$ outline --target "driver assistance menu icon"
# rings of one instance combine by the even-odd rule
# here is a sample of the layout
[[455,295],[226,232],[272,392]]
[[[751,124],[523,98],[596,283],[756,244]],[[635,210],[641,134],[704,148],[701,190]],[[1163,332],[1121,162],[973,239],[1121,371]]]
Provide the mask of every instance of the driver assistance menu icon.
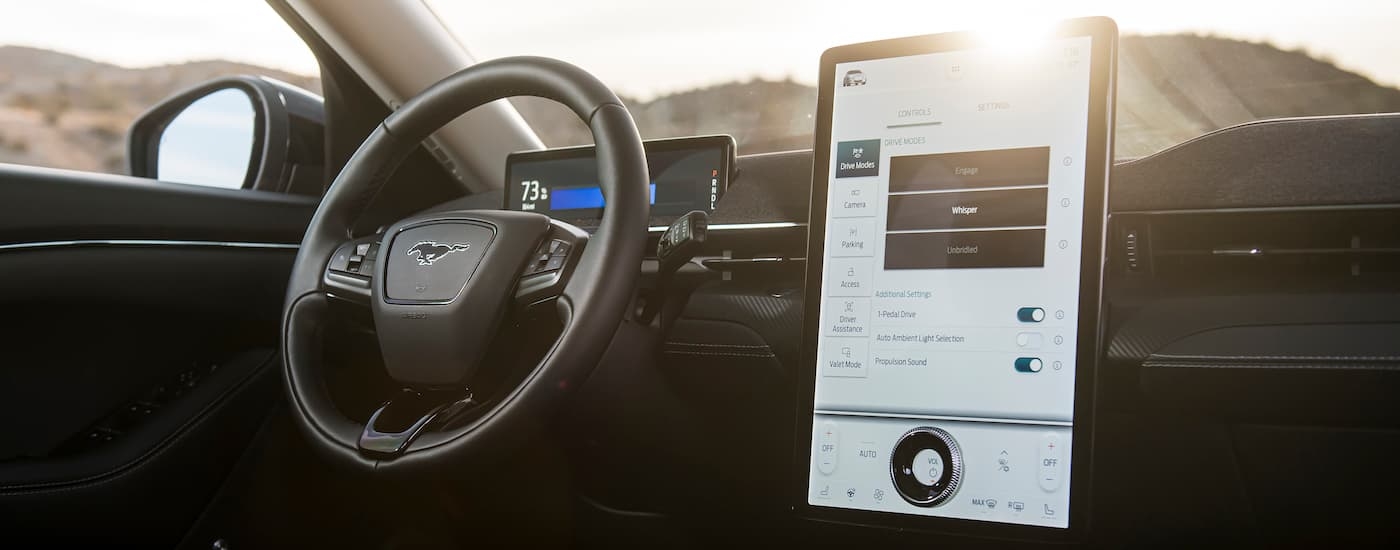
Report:
[[881,142],[878,139],[838,142],[835,176],[837,178],[879,176],[880,146]]

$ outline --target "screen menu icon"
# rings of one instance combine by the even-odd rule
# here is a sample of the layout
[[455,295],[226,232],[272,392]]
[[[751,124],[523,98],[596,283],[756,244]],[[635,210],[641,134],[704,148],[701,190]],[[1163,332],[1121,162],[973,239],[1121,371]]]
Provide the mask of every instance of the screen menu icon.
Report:
[[880,152],[881,141],[878,139],[839,142],[837,148],[837,160],[835,174],[835,178],[862,177],[877,176],[879,172]]

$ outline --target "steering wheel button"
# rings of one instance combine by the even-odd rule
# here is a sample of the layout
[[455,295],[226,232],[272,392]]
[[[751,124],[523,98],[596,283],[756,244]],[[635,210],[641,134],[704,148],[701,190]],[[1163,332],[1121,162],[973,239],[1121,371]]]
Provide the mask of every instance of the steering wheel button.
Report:
[[371,245],[368,243],[363,243],[355,245],[355,254],[360,256],[364,256],[368,255]]
[[350,254],[347,246],[338,251],[333,255],[329,265],[329,269],[335,271],[347,271]]

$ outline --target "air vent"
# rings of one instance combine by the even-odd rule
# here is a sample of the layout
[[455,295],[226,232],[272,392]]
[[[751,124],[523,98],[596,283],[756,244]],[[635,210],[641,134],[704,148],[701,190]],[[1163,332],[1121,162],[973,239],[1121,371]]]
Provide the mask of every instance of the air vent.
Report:
[[1391,289],[1400,285],[1400,208],[1336,208],[1151,213],[1114,216],[1121,259],[1115,264],[1129,276],[1148,277],[1163,284],[1218,288],[1233,291],[1298,291],[1313,287],[1330,291]]

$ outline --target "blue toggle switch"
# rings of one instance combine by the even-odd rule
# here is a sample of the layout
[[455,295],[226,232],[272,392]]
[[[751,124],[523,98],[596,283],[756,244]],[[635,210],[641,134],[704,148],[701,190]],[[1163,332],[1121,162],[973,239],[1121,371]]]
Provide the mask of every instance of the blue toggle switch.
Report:
[[1023,357],[1015,359],[1015,370],[1019,372],[1028,373],[1037,373],[1041,371],[1043,367],[1043,362],[1040,358],[1028,357]]
[[1033,323],[1038,323],[1044,320],[1045,314],[1043,308],[1035,307],[1022,307],[1017,310],[1017,319],[1022,322]]

